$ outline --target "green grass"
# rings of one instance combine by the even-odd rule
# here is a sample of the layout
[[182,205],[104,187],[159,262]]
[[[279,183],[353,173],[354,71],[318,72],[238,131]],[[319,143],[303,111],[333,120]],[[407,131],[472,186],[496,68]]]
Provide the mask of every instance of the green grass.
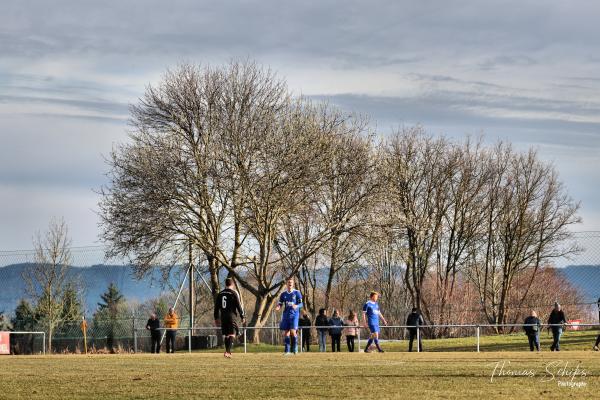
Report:
[[[473,353],[388,353],[383,354],[347,353],[314,353],[285,357],[280,354],[235,354],[232,360],[225,359],[219,354],[205,353],[107,355],[6,356],[0,359],[0,399],[144,399],[184,398],[211,399],[372,399],[416,398],[441,399],[466,398],[470,399],[533,398],[555,399],[569,397],[582,399],[597,398],[600,387],[600,354],[589,351],[571,351],[558,353],[501,352]],[[544,382],[551,377],[544,371],[549,366],[552,373],[557,374],[559,367],[567,367],[568,373],[577,367],[587,375],[574,378],[573,382],[583,382],[586,386],[577,388],[559,387],[557,380],[567,381],[570,377],[560,377]],[[490,382],[494,366],[501,361],[507,362],[505,371],[533,370],[534,377],[497,376]]]

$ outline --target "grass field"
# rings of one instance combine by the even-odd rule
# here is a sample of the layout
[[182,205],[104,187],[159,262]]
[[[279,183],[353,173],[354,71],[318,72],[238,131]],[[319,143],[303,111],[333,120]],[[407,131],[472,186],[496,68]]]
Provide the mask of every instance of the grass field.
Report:
[[[466,353],[392,353],[376,354],[354,353],[307,353],[287,357],[273,353],[234,354],[233,360],[224,359],[220,354],[205,353],[100,355],[8,356],[0,359],[0,399],[163,399],[167,398],[228,399],[377,399],[416,398],[441,399],[465,398],[474,399],[519,398],[523,399],[534,398],[554,399],[569,397],[581,399],[600,398],[600,353],[588,351],[565,351],[560,353],[498,352]],[[559,381],[576,383],[580,387],[559,387]],[[525,373],[531,376],[511,376]],[[503,361],[504,366],[501,374],[500,365]]]

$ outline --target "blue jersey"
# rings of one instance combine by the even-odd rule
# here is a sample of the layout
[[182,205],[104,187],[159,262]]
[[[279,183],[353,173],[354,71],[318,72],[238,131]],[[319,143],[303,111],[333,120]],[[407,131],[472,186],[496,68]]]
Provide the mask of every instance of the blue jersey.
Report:
[[[280,296],[279,305],[284,307],[282,319],[295,320],[299,318],[300,310],[302,306],[302,295],[298,290],[294,289],[289,293],[286,289]],[[297,305],[297,307],[294,311],[293,304]]]
[[380,314],[379,307],[378,303],[370,300],[364,304],[363,308],[363,312],[365,312],[369,326],[378,326],[379,324],[379,318]]

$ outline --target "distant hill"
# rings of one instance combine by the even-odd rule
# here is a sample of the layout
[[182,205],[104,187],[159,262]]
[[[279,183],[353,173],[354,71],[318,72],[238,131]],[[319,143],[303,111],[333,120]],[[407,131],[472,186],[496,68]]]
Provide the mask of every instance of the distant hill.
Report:
[[572,265],[564,268],[557,269],[561,273],[577,288],[581,291],[586,302],[596,302],[600,296],[600,265]]
[[[105,292],[110,283],[114,282],[128,300],[136,300],[140,302],[159,296],[163,291],[160,285],[161,273],[156,271],[140,280],[135,279],[131,266],[107,265],[96,265],[89,267],[69,267],[68,275],[72,277],[78,276],[83,285],[86,312],[92,312],[96,310],[101,294]],[[24,270],[32,265],[26,263],[9,265],[0,268],[0,310],[8,314],[12,314],[20,299],[26,296],[26,288],[22,276]]]
[[[142,302],[159,296],[164,291],[160,284],[161,280],[161,273],[156,271],[140,280],[135,279],[131,266],[107,265],[100,264],[89,267],[70,267],[69,275],[79,277],[84,286],[85,310],[90,313],[96,310],[101,294],[105,292],[108,285],[113,282],[117,285],[127,299]],[[32,264],[14,264],[0,268],[0,310],[8,314],[12,314],[19,300],[26,296],[25,287],[22,277],[23,270]],[[573,265],[558,269],[584,296],[585,302],[596,302],[600,295],[600,265]],[[173,278],[171,284],[176,286],[180,283]],[[326,279],[325,270],[322,279]]]

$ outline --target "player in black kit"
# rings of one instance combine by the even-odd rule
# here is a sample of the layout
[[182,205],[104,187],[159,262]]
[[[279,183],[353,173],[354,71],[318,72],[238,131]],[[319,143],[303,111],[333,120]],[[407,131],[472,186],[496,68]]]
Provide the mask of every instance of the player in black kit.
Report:
[[245,324],[245,316],[241,306],[238,293],[234,288],[234,280],[228,277],[225,281],[226,288],[219,293],[215,301],[214,316],[216,326],[221,326],[222,334],[225,338],[225,351],[224,355],[227,359],[231,357],[231,350],[235,336],[238,334],[238,326],[236,322],[236,316],[238,316],[242,319],[242,323]]

